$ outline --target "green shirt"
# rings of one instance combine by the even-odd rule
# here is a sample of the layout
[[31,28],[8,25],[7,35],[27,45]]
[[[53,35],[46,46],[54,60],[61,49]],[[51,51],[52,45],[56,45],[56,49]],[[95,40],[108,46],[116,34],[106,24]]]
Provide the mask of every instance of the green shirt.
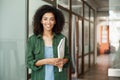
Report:
[[[35,66],[35,63],[37,60],[44,59],[44,49],[45,45],[44,47],[44,42],[41,35],[35,36],[37,35],[31,35],[33,36],[29,37],[27,44],[26,55],[26,61],[27,67],[31,69],[32,71],[31,76],[31,80],[45,80],[45,67],[44,65],[40,66],[39,67]],[[66,38],[64,35],[60,34],[54,34],[52,46],[53,46],[53,52],[54,58],[57,58],[58,57],[57,53],[58,55],[57,51],[57,47],[60,41],[64,36],[65,38],[65,53],[64,58],[68,58],[68,62],[63,66],[63,68],[62,72],[57,71],[59,70],[58,67],[54,66],[54,79],[57,80],[67,80],[67,73],[66,69],[68,66],[70,62],[70,54],[68,53],[68,49],[67,45]]]

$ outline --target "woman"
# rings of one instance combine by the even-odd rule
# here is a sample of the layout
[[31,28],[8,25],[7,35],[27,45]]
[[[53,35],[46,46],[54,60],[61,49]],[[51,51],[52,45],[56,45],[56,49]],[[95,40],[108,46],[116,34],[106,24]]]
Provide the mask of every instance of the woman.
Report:
[[[27,66],[32,69],[31,78],[31,80],[67,80],[67,76],[66,69],[70,62],[70,55],[69,55],[67,46],[66,37],[63,35],[61,34],[62,28],[63,30],[64,22],[65,22],[64,17],[61,11],[51,6],[47,5],[43,5],[42,7],[38,8],[38,9],[35,14],[34,17],[33,21],[34,33],[33,35],[29,37],[27,45],[26,58]],[[61,39],[63,38],[65,37],[65,53],[64,58],[58,58],[57,47]],[[61,71],[60,73],[58,68],[62,68],[62,73]]]

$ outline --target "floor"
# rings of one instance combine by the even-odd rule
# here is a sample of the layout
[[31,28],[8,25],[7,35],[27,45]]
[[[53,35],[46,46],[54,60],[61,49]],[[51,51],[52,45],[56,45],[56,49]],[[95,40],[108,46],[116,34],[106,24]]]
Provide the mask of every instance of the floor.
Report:
[[112,77],[108,77],[108,68],[110,67],[111,63],[111,58],[110,54],[104,54],[106,55],[102,55],[98,56],[97,61],[97,62],[96,66],[91,68],[89,72],[88,70],[87,74],[86,72],[85,75],[81,76],[80,79],[75,79],[75,78],[71,80],[120,80],[120,78]]

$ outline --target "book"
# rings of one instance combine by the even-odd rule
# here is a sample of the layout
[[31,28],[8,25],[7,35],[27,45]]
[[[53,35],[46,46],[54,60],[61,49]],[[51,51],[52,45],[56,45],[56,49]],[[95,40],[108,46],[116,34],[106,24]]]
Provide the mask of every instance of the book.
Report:
[[[65,49],[64,51],[65,47],[65,38],[62,38],[59,43],[57,49],[58,47],[58,58],[64,58],[64,53]],[[62,68],[59,68],[59,72],[63,71],[62,70]]]

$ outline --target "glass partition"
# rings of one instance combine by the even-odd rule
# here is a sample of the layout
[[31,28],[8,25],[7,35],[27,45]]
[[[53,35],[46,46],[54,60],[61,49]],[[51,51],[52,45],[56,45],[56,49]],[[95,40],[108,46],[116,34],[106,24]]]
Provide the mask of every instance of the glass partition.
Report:
[[84,21],[84,54],[87,54],[89,51],[89,22],[85,20]]
[[78,26],[79,32],[78,30],[79,36],[79,56],[82,56],[82,19],[79,19],[78,22]]
[[72,72],[73,70],[75,75],[77,71],[76,66],[77,68],[76,60],[77,62],[76,49],[77,47],[76,42],[77,44],[76,39],[76,16],[74,15],[72,15],[72,27],[71,31],[72,29],[71,34],[71,51],[72,63],[72,67],[73,65]]
[[[89,21],[84,20],[84,72],[86,72],[89,68],[89,54],[88,56],[89,52]],[[87,55],[86,56],[86,54],[87,54]]]
[[83,5],[82,2],[83,4],[82,0],[72,0],[72,11],[82,16],[83,16]]
[[68,12],[64,10],[60,9],[63,13],[65,18],[65,23],[62,33],[63,34],[64,34],[67,38],[69,42],[69,12]]
[[94,51],[94,24],[92,23],[90,23],[90,51]]
[[84,4],[84,14],[86,19],[89,19],[89,8],[87,4]]
[[23,0],[19,0],[15,1],[15,0],[10,1],[6,0],[0,0],[0,5],[1,3],[0,8],[0,80],[26,80],[26,72],[25,57],[26,35],[26,8],[25,1]]
[[77,76],[75,76],[77,79],[82,72],[82,64],[83,66],[82,61],[82,19],[81,18],[77,18],[79,17],[75,15],[72,15],[72,36],[71,34],[72,40],[71,39],[72,43],[71,41],[72,45],[71,43],[72,50],[71,48],[72,54],[71,53],[72,57],[72,61],[73,67],[75,71],[75,75]]
[[90,11],[90,21],[94,22],[94,12],[91,8]]
[[70,0],[57,0],[57,4],[58,4],[64,7],[65,8],[70,9]]

